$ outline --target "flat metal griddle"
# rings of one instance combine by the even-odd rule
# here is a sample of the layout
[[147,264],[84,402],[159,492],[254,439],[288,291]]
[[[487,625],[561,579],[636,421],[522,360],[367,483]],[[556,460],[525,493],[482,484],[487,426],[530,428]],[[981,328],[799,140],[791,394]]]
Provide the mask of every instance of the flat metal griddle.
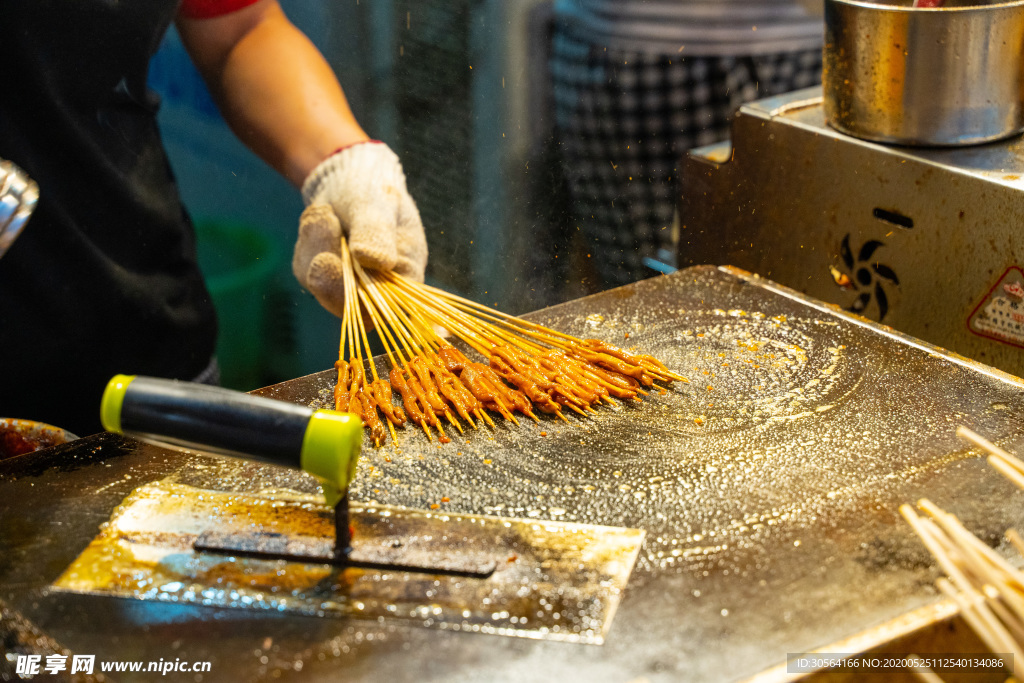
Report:
[[[113,658],[178,657],[214,662],[204,680],[330,680],[446,681],[588,680],[617,681],[739,680],[782,662],[788,654],[826,645],[935,600],[933,562],[898,516],[897,505],[926,495],[993,543],[1007,526],[1024,527],[1024,497],[954,436],[961,423],[1013,450],[1024,449],[1024,382],[832,309],[740,272],[701,266],[541,311],[532,317],[567,332],[640,347],[694,380],[663,395],[584,419],[475,432],[442,446],[406,429],[397,448],[365,449],[352,495],[355,501],[463,513],[560,520],[646,529],[646,542],[604,646],[532,641],[422,628],[393,620],[330,619],[57,594],[47,588],[86,546],[122,499],[139,485],[187,469],[215,473],[218,486],[253,486],[313,492],[316,484],[300,475],[255,464],[236,463],[227,469],[211,458],[167,451],[111,436],[94,437],[5,464],[0,471],[0,598],[67,649]],[[262,393],[304,403],[328,400],[334,373],[326,372],[268,388]]]
[[134,490],[88,546],[52,585],[56,590],[97,596],[269,611],[290,614],[400,620],[452,630],[598,644],[603,641],[640,549],[644,531],[560,522],[445,513],[392,506],[357,504],[350,506],[349,520],[353,528],[351,552],[344,567],[334,565],[334,510],[319,497],[285,489],[253,490],[254,486],[217,491],[218,464],[230,471],[231,463],[220,462],[201,468],[188,468]]

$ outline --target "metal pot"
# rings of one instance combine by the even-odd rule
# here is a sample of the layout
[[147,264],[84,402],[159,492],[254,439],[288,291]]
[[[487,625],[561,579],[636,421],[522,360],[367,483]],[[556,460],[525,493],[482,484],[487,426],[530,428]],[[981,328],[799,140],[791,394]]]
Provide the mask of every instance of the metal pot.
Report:
[[0,258],[4,255],[21,232],[36,206],[39,195],[38,186],[25,172],[12,162],[0,158]]
[[911,0],[882,4],[850,0],[825,0],[825,39],[823,80],[825,112],[830,125],[842,132],[864,139],[897,144],[950,146],[977,144],[1008,137],[1024,130],[1024,1],[985,3],[948,0],[942,9],[913,8]]

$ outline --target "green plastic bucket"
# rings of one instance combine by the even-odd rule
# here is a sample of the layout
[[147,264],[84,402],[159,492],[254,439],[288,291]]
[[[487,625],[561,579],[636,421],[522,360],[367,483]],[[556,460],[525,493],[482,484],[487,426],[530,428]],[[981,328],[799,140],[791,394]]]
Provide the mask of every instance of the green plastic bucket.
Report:
[[199,263],[218,314],[219,326],[217,357],[221,372],[221,381],[224,386],[249,391],[260,386],[267,360],[266,333],[268,326],[266,303],[282,260],[282,249],[260,229],[246,224],[223,221],[198,221],[196,227]]

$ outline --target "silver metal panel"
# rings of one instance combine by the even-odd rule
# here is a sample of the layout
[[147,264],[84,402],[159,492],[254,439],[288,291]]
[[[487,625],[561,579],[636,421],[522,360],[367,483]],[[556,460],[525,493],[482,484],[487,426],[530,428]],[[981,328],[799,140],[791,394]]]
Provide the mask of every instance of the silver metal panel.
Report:
[[38,186],[25,172],[12,162],[0,159],[0,258],[6,253],[24,228],[38,202],[39,190]]
[[[1024,373],[1024,335],[1008,343],[972,331],[967,324],[989,294],[1009,271],[1024,262],[1024,139],[956,149],[903,148],[867,142],[841,134],[826,125],[818,87],[744,106],[733,121],[733,145],[694,150],[684,164],[679,265],[728,263],[757,273],[814,297],[860,313],[922,339],[1020,376]],[[1011,270],[1009,280],[1022,280]],[[850,280],[845,289],[836,282]]]

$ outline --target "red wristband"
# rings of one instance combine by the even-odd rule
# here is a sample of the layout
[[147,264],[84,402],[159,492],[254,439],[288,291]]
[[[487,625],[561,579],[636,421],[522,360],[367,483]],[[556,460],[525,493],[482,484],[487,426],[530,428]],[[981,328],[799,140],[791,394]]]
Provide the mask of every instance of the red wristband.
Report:
[[179,15],[186,18],[195,19],[211,18],[228,14],[241,9],[255,3],[258,0],[183,0],[179,10]]
[[333,156],[347,149],[363,144],[386,144],[382,142],[384,141],[373,139],[359,141],[341,146],[330,153],[325,159]]

